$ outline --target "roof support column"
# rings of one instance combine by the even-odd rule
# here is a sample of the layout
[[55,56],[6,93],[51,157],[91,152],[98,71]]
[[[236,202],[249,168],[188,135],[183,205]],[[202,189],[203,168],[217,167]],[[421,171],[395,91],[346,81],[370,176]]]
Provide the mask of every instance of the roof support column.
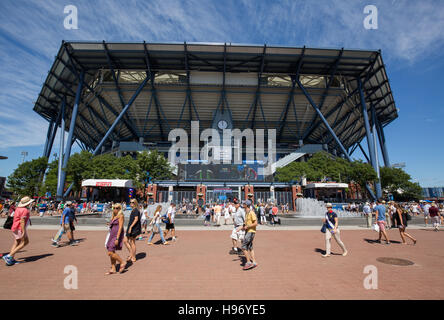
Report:
[[[84,77],[84,71],[80,72],[79,82],[75,98],[75,100],[71,116],[71,120],[68,135],[67,143],[64,155],[63,163],[60,180],[60,190],[58,187],[57,194],[57,198],[61,200],[64,196],[63,193],[63,189],[65,182],[66,176],[66,172],[65,170],[67,166],[70,155],[72,143],[70,142],[72,141],[77,117],[79,105],[83,87]],[[64,130],[64,128],[61,129]]]
[[44,148],[43,156],[47,157],[47,152],[48,148],[52,133],[55,121],[52,118],[48,126],[47,137]]
[[347,160],[351,161],[351,159],[348,154],[348,153],[339,139],[321,112],[318,107],[314,102],[309,94],[298,78],[296,78],[296,81],[298,85],[309,102],[310,104],[316,112],[335,140],[338,145],[341,149],[345,156],[346,156]]
[[57,193],[57,200],[62,200],[61,196],[60,198],[59,198],[63,193],[63,186],[61,182],[62,176],[62,169],[63,161],[64,149],[65,127],[65,112],[66,98],[64,98],[62,102],[61,113],[61,120],[60,141],[59,155],[58,168],[58,172]]
[[60,122],[61,114],[61,112],[60,111],[54,124],[51,134],[48,146],[46,151],[46,155],[45,156],[49,159],[51,154],[52,148],[55,138],[58,126]]
[[135,100],[147,83],[149,79],[148,75],[139,86],[138,88],[131,98],[128,103],[123,109],[102,139],[96,147],[92,155],[96,155],[100,150],[104,143],[117,125],[126,113],[131,106]]
[[[321,120],[327,128],[333,137],[345,156],[347,160],[351,162],[352,161],[348,153],[339,139],[321,112],[318,107],[314,102],[309,94],[301,83],[299,79],[296,79],[296,81],[307,99],[312,107],[314,108]],[[367,192],[368,191],[373,198],[375,198],[375,196],[372,191],[368,186],[366,183]]]
[[[377,174],[378,170],[379,172],[376,160],[375,148],[372,137],[369,121],[367,108],[364,95],[362,88],[362,84],[361,79],[357,76],[358,89],[360,96],[362,111],[366,133],[366,135],[368,146],[370,158],[370,162],[374,169]],[[376,195],[377,199],[382,197],[382,193],[380,181],[375,182]]]
[[375,117],[376,123],[376,127],[379,139],[379,143],[381,148],[382,153],[385,167],[390,167],[390,163],[387,149],[386,144],[385,136],[384,133],[383,128],[380,122],[377,117]]

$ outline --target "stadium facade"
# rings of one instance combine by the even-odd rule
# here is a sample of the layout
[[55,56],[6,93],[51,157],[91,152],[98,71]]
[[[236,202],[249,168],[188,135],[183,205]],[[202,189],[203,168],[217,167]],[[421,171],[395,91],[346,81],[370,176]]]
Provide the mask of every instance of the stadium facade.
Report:
[[[380,51],[326,49],[204,43],[108,43],[104,42],[63,42],[58,52],[33,109],[49,122],[44,154],[49,157],[58,127],[67,132],[69,144],[60,143],[65,156],[58,167],[65,168],[74,142],[83,149],[98,154],[110,152],[120,155],[155,149],[167,155],[172,143],[167,139],[170,131],[177,128],[184,129],[190,136],[193,122],[198,120],[200,132],[210,127],[222,133],[223,129],[263,129],[265,133],[265,150],[269,141],[267,131],[274,128],[275,136],[276,161],[272,172],[294,161],[303,161],[313,153],[324,150],[349,160],[357,147],[362,151],[370,164],[379,172],[378,151],[382,152],[385,167],[390,165],[383,129],[398,117],[394,100]],[[240,146],[245,159],[241,165],[215,165],[192,162],[176,167],[177,179],[173,181],[155,181],[148,187],[150,196],[157,200],[191,198],[202,195],[207,200],[222,199],[227,196],[265,198],[280,198],[279,202],[294,202],[294,198],[302,191],[299,185],[274,182],[272,176],[258,174],[263,163],[257,160],[246,161],[244,147]],[[64,171],[60,170],[59,177],[58,198],[69,193],[65,185]],[[381,196],[380,184],[368,189],[374,196]],[[366,147],[360,144],[365,137],[367,141]]]

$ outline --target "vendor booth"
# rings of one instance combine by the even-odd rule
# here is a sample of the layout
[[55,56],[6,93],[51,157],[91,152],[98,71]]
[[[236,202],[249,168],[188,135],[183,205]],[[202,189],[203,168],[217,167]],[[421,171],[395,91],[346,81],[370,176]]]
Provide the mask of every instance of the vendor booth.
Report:
[[350,186],[346,183],[336,183],[330,182],[328,183],[311,183],[306,185],[304,189],[304,197],[309,198],[315,198],[322,201],[327,202],[343,202],[346,198],[346,189]]
[[89,179],[82,181],[82,198],[89,202],[97,202],[95,201],[104,202],[129,202],[135,195],[135,189],[132,180],[110,179]]

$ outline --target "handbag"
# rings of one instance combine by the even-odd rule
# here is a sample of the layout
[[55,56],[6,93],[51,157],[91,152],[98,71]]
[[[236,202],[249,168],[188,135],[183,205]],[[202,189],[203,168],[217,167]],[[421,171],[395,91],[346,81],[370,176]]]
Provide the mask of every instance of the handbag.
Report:
[[379,225],[375,223],[374,225],[373,223],[372,229],[377,232],[381,231],[379,229]]
[[109,240],[110,235],[110,231],[108,231],[105,241],[105,249],[107,246],[107,244]]
[[8,216],[3,226],[4,229],[10,229],[12,228],[13,220],[13,216]]
[[159,231],[157,225],[158,224],[153,224],[151,228],[151,231],[154,233],[159,233]]
[[327,226],[326,223],[324,223],[320,231],[323,233],[326,233]]

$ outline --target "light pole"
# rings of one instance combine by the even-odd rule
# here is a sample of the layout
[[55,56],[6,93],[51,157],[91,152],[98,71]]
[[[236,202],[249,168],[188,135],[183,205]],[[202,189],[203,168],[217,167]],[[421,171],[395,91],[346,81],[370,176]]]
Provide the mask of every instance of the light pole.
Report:
[[26,156],[28,156],[28,152],[24,151],[22,151],[21,154],[23,156],[22,163],[24,162]]

